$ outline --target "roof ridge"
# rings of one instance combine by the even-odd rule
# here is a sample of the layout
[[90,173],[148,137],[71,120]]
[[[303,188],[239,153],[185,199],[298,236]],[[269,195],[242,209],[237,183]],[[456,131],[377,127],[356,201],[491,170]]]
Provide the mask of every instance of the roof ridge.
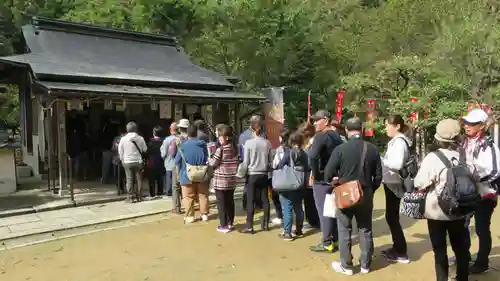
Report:
[[40,30],[63,31],[61,32],[81,34],[92,36],[105,37],[130,41],[136,41],[154,44],[166,45],[175,47],[179,47],[178,41],[175,37],[167,35],[159,34],[137,32],[114,28],[108,28],[86,23],[80,23],[63,20],[59,20],[36,16],[32,18],[31,24],[35,29],[36,34]]

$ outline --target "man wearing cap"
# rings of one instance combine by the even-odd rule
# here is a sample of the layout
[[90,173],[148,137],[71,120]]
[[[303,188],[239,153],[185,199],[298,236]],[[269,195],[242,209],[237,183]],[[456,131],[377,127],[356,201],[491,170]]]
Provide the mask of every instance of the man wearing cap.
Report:
[[345,126],[349,141],[336,147],[332,153],[325,169],[324,176],[325,182],[331,182],[335,179],[340,185],[352,181],[359,181],[363,189],[363,200],[360,204],[348,209],[339,209],[337,212],[337,218],[339,238],[340,262],[333,262],[332,266],[335,271],[342,274],[349,275],[353,275],[352,266],[353,268],[351,249],[352,241],[351,237],[352,227],[352,221],[355,217],[357,226],[359,230],[361,254],[360,259],[362,273],[368,273],[370,270],[374,247],[372,233],[373,194],[380,185],[382,180],[382,167],[380,155],[376,146],[363,140],[362,135],[363,122],[359,118],[355,117],[348,120]]
[[[187,132],[187,128],[189,127],[190,123],[188,119],[181,119],[177,125],[180,134],[175,136],[170,143],[168,150],[168,153],[174,160],[176,156],[181,143],[182,143],[188,139]],[[172,213],[182,214],[181,205],[181,186],[179,180],[179,171],[177,167],[173,163],[172,174],[172,200],[173,206]]]
[[338,133],[332,130],[330,125],[331,119],[331,115],[329,111],[325,110],[319,110],[313,117],[316,134],[308,155],[311,169],[311,177],[313,188],[314,199],[320,220],[320,226],[322,233],[322,242],[317,245],[310,247],[310,250],[316,252],[335,252],[338,248],[337,242],[338,238],[337,222],[336,219],[323,216],[323,209],[326,195],[332,193],[333,188],[325,179],[324,171],[327,164],[334,149],[344,143]]
[[[470,274],[475,274],[482,273],[488,270],[489,264],[489,256],[492,246],[491,230],[490,229],[492,215],[494,210],[497,205],[497,193],[498,187],[496,183],[500,175],[500,152],[497,144],[494,144],[490,137],[485,135],[489,119],[488,114],[479,108],[471,110],[462,120],[465,131],[465,138],[463,142],[463,147],[465,150],[467,163],[474,166],[480,178],[480,182],[478,186],[479,190],[483,199],[482,203],[478,205],[474,215],[476,225],[475,229],[479,240],[479,248],[476,260],[470,269]],[[470,246],[470,234],[467,242]],[[467,220],[467,228],[470,221],[471,220]]]
[[174,160],[175,158],[170,155],[169,150],[170,143],[177,137],[178,133],[177,122],[172,122],[169,128],[170,135],[166,138],[164,140],[160,149],[161,153],[161,156],[164,160],[164,164],[166,171],[166,176],[165,189],[164,193],[167,197],[172,195],[172,172],[174,165]]

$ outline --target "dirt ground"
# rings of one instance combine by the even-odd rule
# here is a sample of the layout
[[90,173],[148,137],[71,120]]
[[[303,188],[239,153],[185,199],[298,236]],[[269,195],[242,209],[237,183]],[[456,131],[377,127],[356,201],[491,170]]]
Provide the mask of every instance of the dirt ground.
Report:
[[[410,257],[414,260],[410,265],[388,264],[380,255],[381,250],[390,246],[390,235],[384,219],[383,202],[383,191],[379,191],[376,197],[377,208],[374,212],[374,233],[376,246],[373,272],[367,275],[344,276],[336,274],[330,267],[331,261],[338,259],[338,255],[311,253],[307,247],[319,241],[319,234],[312,234],[304,238],[291,242],[278,240],[279,229],[250,236],[238,233],[223,234],[216,232],[217,221],[215,219],[207,223],[196,223],[185,227],[180,217],[172,216],[157,222],[66,239],[8,251],[0,252],[0,280],[17,281],[25,280],[42,281],[128,281],[159,280],[193,281],[232,280],[245,281],[266,280],[271,281],[340,280],[403,280],[407,281],[434,280],[433,256],[427,234],[425,221],[404,220],[405,233],[409,244]],[[493,219],[493,250],[491,260],[492,269],[484,275],[470,278],[470,280],[493,281],[500,280],[500,217],[498,209]],[[353,253],[356,261],[359,254],[356,238]],[[240,212],[237,222],[244,223],[244,218]],[[474,236],[473,250],[477,249],[477,241]]]

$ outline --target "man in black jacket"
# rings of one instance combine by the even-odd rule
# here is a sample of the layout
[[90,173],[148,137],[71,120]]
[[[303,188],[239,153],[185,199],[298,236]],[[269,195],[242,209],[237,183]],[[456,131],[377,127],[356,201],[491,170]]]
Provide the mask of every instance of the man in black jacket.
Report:
[[382,168],[380,155],[377,147],[370,143],[363,141],[361,137],[362,127],[362,121],[358,118],[350,118],[346,124],[346,130],[348,134],[348,142],[339,146],[333,151],[325,169],[324,178],[326,182],[338,181],[338,184],[342,184],[352,181],[359,181],[363,189],[363,195],[361,203],[350,208],[346,209],[338,209],[336,213],[338,225],[340,258],[340,262],[333,262],[332,266],[334,270],[342,274],[349,275],[353,274],[352,267],[351,242],[352,220],[355,216],[359,231],[361,254],[360,260],[362,273],[369,273],[374,249],[372,231],[373,193],[380,186],[382,179]]
[[336,219],[323,216],[323,208],[326,195],[332,193],[332,187],[329,183],[324,181],[324,170],[332,152],[335,148],[343,143],[343,142],[338,132],[332,130],[330,125],[331,119],[330,113],[326,110],[319,110],[313,117],[316,133],[309,152],[309,157],[311,172],[311,178],[315,203],[320,221],[320,226],[322,233],[322,240],[320,244],[310,247],[313,252],[335,252],[338,248],[337,242],[338,238],[337,224]]

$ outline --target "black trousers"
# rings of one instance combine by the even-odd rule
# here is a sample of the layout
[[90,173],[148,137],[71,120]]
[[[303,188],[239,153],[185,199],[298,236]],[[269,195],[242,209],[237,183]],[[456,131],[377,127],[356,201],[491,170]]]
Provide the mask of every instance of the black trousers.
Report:
[[234,194],[234,190],[220,190],[216,189],[215,192],[217,202],[219,221],[220,219],[220,227],[226,227],[234,224],[235,211]]
[[117,171],[117,181],[118,193],[121,194],[125,193],[125,171],[123,167],[123,165],[119,164],[114,166]]
[[263,206],[264,216],[261,225],[263,228],[268,226],[270,218],[270,205],[268,195],[268,175],[266,174],[264,175],[252,175],[248,176],[247,197],[247,216],[246,220],[247,228],[253,228],[253,222],[255,210],[255,199],[260,197]]
[[319,228],[320,226],[320,222],[314,199],[313,189],[311,188],[306,188],[301,192],[303,192],[303,196],[306,222],[307,221],[312,227]]
[[156,167],[148,169],[148,173],[149,191],[151,197],[160,196],[162,195],[164,190],[164,186],[163,177],[165,173],[165,170],[161,167]]
[[465,219],[459,219],[461,220],[447,221],[428,220],[428,230],[435,258],[436,281],[448,281],[449,265],[447,251],[447,243],[446,238],[449,237],[451,246],[456,256],[456,275],[457,281],[467,281],[469,273],[469,249],[467,244],[463,241],[467,239],[468,233],[466,228],[464,228],[465,223]]
[[399,211],[401,198],[397,197],[384,183],[385,198],[386,202],[386,212],[385,217],[390,230],[393,242],[393,248],[398,254],[405,255],[407,254],[407,244],[402,227],[400,223],[400,216]]
[[[272,199],[274,207],[275,207],[276,213],[277,218],[282,219],[283,219],[283,212],[280,200],[279,193],[273,190],[272,191]],[[272,187],[272,179],[268,179],[268,186]]]
[[481,202],[476,209],[474,214],[475,222],[475,227],[479,242],[479,249],[477,254],[477,258],[475,262],[477,266],[485,267],[489,267],[489,256],[491,252],[492,247],[491,224],[492,215],[497,204],[497,202],[492,200],[486,199]]
[[[248,176],[246,179],[243,196],[242,197],[242,207],[244,211],[247,211],[247,199],[248,181]],[[254,203],[256,209],[262,209],[262,199],[260,198],[260,194],[256,194],[256,196],[254,199],[255,202]]]

